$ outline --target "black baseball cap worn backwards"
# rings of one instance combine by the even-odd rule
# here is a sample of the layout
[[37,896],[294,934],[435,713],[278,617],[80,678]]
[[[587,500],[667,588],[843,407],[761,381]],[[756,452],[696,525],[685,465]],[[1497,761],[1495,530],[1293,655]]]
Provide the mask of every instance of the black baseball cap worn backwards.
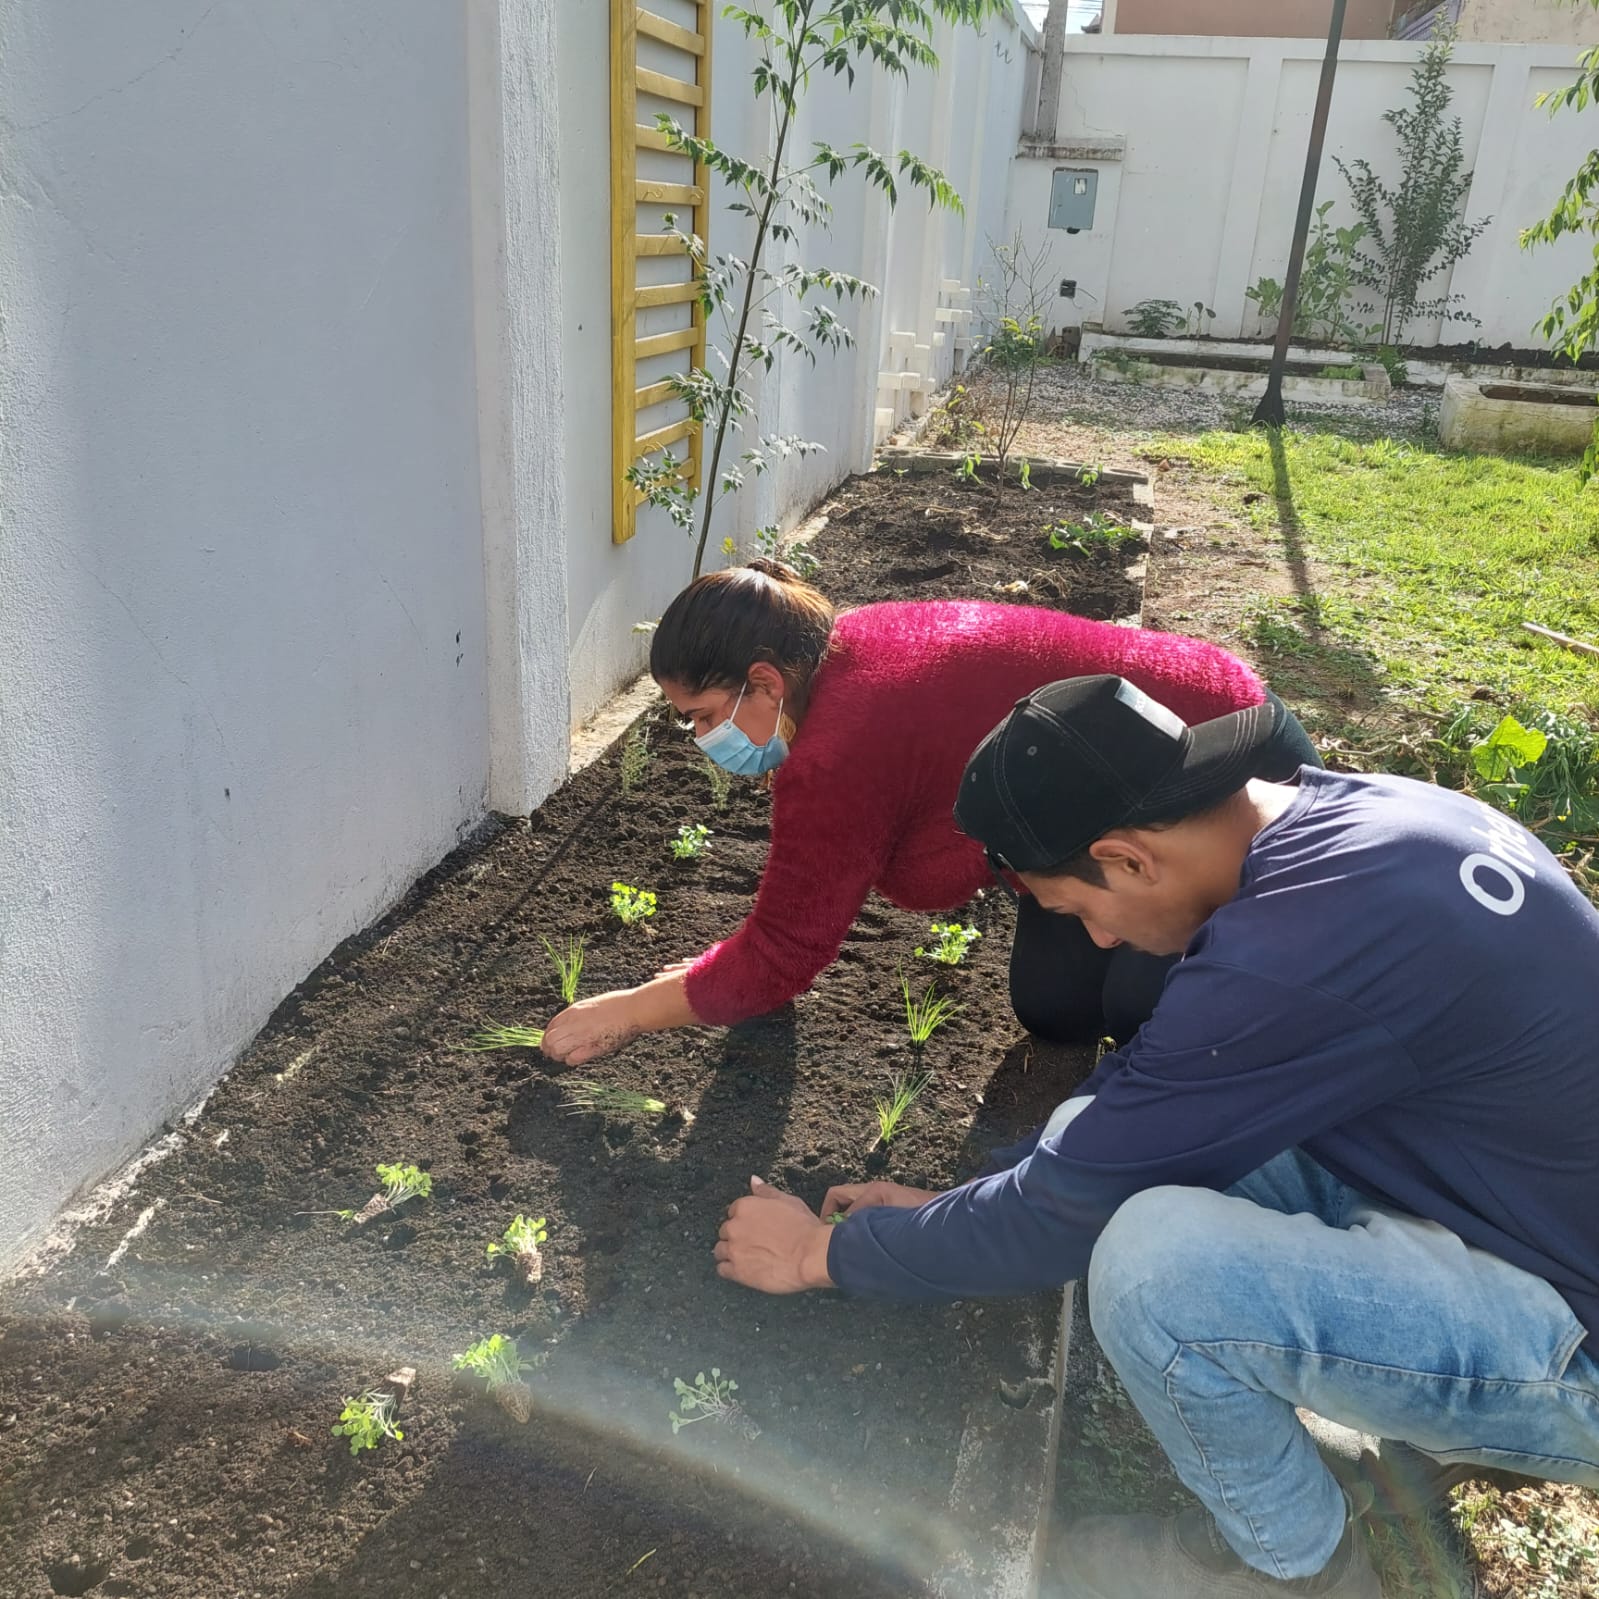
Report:
[[1276,712],[1269,701],[1191,727],[1119,675],[1070,678],[1049,684],[1022,698],[977,748],[965,768],[954,813],[958,827],[984,845],[992,863],[1017,872],[1045,871],[1073,857],[1112,829],[1181,818],[1223,800],[1256,774],[1261,750],[1272,739]]

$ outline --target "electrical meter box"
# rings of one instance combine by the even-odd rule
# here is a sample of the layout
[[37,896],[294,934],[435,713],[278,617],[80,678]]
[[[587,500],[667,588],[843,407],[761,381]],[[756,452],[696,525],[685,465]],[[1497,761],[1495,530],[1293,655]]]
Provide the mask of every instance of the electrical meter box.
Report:
[[1090,230],[1093,226],[1099,173],[1093,169],[1057,168],[1053,174],[1048,224],[1051,229],[1063,229],[1073,233]]

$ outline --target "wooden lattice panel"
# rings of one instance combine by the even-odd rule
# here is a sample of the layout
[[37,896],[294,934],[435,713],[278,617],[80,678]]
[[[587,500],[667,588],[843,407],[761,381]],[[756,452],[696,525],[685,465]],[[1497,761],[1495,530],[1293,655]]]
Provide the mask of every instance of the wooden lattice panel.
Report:
[[706,322],[697,297],[693,264],[682,245],[661,231],[667,211],[676,215],[679,229],[707,239],[709,176],[703,166],[672,150],[653,122],[664,111],[697,136],[709,137],[713,0],[654,0],[693,21],[690,27],[630,0],[611,0],[612,194],[612,279],[613,541],[621,543],[633,536],[641,495],[624,479],[628,467],[644,456],[670,448],[689,484],[699,487],[702,439],[666,379],[673,370],[704,365]]

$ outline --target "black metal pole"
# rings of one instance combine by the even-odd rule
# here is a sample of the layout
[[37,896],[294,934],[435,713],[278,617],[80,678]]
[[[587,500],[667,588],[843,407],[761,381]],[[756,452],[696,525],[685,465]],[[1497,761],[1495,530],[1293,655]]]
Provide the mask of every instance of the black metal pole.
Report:
[[1266,389],[1252,417],[1253,423],[1280,428],[1285,421],[1282,388],[1310,222],[1314,207],[1316,190],[1346,7],[1346,0],[1333,0],[1326,47],[1311,128],[1294,235],[1284,285],[1280,317]]

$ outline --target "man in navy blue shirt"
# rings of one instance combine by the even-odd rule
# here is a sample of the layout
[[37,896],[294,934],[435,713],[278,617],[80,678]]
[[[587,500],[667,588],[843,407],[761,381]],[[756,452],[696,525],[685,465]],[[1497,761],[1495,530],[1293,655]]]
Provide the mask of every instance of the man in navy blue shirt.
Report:
[[1273,723],[1266,706],[1190,728],[1120,677],[1054,683],[1021,701],[971,757],[955,818],[1051,912],[1079,917],[1097,942],[1181,955],[1150,1021],[994,1173],[938,1195],[875,1182],[831,1190],[820,1214],[848,1213],[834,1228],[764,1183],[732,1206],[715,1250],[721,1275],[771,1293],[830,1286],[868,1297],[920,1300],[1033,1291],[1084,1276],[1098,1341],[1202,1510],[1176,1518],[1100,1517],[1076,1525],[1055,1572],[1064,1593],[1090,1599],[1203,1599],[1284,1593],[1381,1599],[1346,1498],[1295,1410],[1409,1444],[1444,1465],[1489,1465],[1599,1488],[1599,1022],[1599,917],[1549,852],[1517,823],[1467,797],[1404,779],[1302,770],[1294,786],[1248,778]]

